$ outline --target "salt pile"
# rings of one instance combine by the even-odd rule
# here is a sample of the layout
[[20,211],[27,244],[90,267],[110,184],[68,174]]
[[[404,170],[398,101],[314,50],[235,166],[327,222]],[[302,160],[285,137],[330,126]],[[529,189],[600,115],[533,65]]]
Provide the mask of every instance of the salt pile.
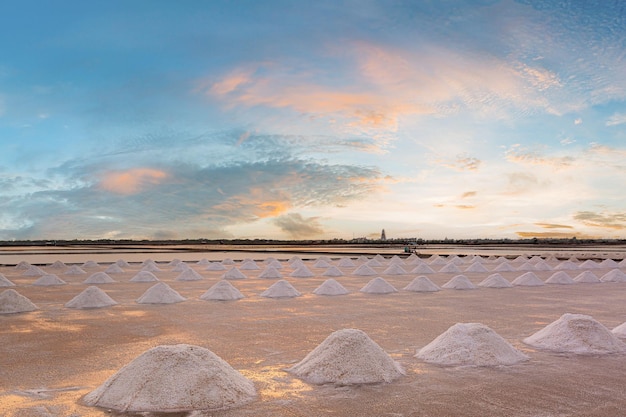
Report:
[[196,262],[196,265],[202,266],[206,266],[209,265],[210,261],[208,259],[204,258],[203,258]]
[[624,323],[616,327],[611,330],[612,333],[619,338],[626,338],[626,323]]
[[96,286],[90,286],[64,305],[65,307],[70,308],[82,309],[107,307],[118,304],[114,300]]
[[365,286],[360,289],[360,292],[374,294],[386,294],[391,293],[398,292],[396,288],[394,287],[381,277],[377,277],[368,282]]
[[379,267],[383,266],[383,264],[375,258],[373,258],[366,263],[366,264],[371,267]]
[[272,257],[267,257],[261,262],[267,266],[273,262],[277,261],[276,258]]
[[546,284],[550,284],[569,285],[577,283],[568,275],[568,274],[563,271],[559,271],[555,273],[545,281]]
[[411,270],[411,273],[424,274],[432,274],[436,272],[429,266],[425,263],[419,263],[415,268]]
[[618,263],[618,267],[621,268],[626,268],[626,258],[624,259],[623,259]]
[[593,272],[589,271],[585,271],[577,275],[574,279],[574,281],[580,283],[598,283],[602,282],[599,279]]
[[292,277],[305,278],[309,277],[313,277],[314,275],[305,265],[301,265],[289,275]]
[[511,288],[512,284],[501,275],[498,272],[489,276],[479,283],[478,286],[488,288]]
[[252,260],[247,260],[240,265],[239,269],[244,270],[258,270],[261,268]]
[[592,260],[586,260],[578,267],[581,269],[600,269],[601,267],[600,265]]
[[475,262],[473,263],[465,269],[465,272],[489,272],[489,270],[479,262]]
[[141,270],[145,271],[154,272],[158,272],[162,271],[154,262],[150,262],[143,266],[142,266]]
[[15,267],[16,270],[26,270],[30,268],[31,264],[26,261],[20,261]]
[[512,281],[512,285],[517,286],[541,286],[545,284],[545,283],[532,272],[526,272],[518,277]]
[[224,265],[224,264],[216,262],[211,262],[209,263],[208,263],[205,269],[205,270],[210,271],[221,271],[226,270],[226,267]]
[[275,283],[262,293],[260,295],[261,297],[274,298],[286,298],[297,297],[302,294],[294,288],[290,283],[284,280],[280,280]]
[[233,267],[221,276],[224,279],[243,279],[247,278],[237,267]]
[[233,265],[236,263],[230,258],[226,258],[221,261],[222,266],[223,265]]
[[66,282],[60,279],[57,275],[53,274],[47,274],[37,279],[33,284],[33,285],[38,286],[48,286],[63,285],[67,284]]
[[416,357],[430,363],[455,366],[488,366],[511,365],[528,360],[528,356],[516,349],[508,342],[490,328],[480,323],[457,323],[417,352]]
[[337,264],[338,267],[347,268],[351,268],[356,266],[354,262],[350,258],[344,257],[345,258],[341,258]]
[[11,287],[16,285],[8,279],[2,274],[0,274],[0,287]]
[[64,269],[66,268],[66,264],[59,260],[57,260],[48,267],[51,269]]
[[612,259],[606,259],[599,263],[602,268],[618,268],[618,263],[616,262]]
[[125,268],[130,267],[130,264],[126,261],[123,259],[119,259],[114,263],[117,265],[122,268]]
[[382,264],[383,264],[387,261],[386,260],[382,255],[378,254],[376,254],[373,259]]
[[176,279],[178,281],[195,281],[203,279],[202,275],[201,275],[197,272],[189,267],[187,267],[187,269],[177,276]]
[[377,344],[365,333],[356,329],[344,329],[332,333],[318,346],[301,361],[290,368],[287,371],[312,384],[320,384],[331,383],[339,385],[347,385],[390,382],[405,374],[400,365],[396,362]]
[[444,273],[457,273],[461,272],[457,265],[451,262],[447,264],[440,269],[439,272]]
[[344,295],[350,292],[338,282],[333,279],[328,279],[322,283],[322,284],[312,292],[317,295],[326,295],[330,296],[339,295]]
[[375,271],[367,265],[363,264],[357,268],[353,271],[352,275],[363,276],[368,276],[377,275],[376,271]]
[[41,276],[46,275],[46,272],[44,271],[40,268],[36,266],[31,266],[21,274],[24,276]]
[[441,286],[445,289],[468,290],[478,289],[465,275],[457,275],[451,279],[446,283]]
[[259,275],[259,278],[265,278],[269,279],[282,278],[282,274],[275,267],[271,266],[267,266]]
[[504,262],[497,264],[499,265],[495,268],[494,269],[495,272],[508,272],[517,270],[507,261],[504,261]]
[[181,263],[182,261],[180,259],[176,258],[173,258],[167,265],[167,266],[174,267]]
[[121,267],[116,264],[113,264],[111,265],[104,271],[108,274],[113,274],[124,273],[124,271]]
[[344,275],[342,271],[338,268],[334,266],[332,266],[322,273],[322,276],[337,277],[342,276]]
[[429,265],[434,266],[443,266],[448,264],[448,261],[445,259],[439,256],[438,256],[433,260],[429,261]]
[[84,268],[88,268],[86,269],[93,268],[98,268],[99,266],[100,265],[96,262],[92,260],[88,260],[90,261],[86,261],[82,266]]
[[393,263],[387,268],[383,271],[383,274],[390,275],[403,275],[407,274],[407,273],[401,265],[397,263]]
[[389,265],[395,264],[404,265],[404,261],[397,255],[393,255],[389,262]]
[[415,277],[406,287],[402,288],[407,291],[420,292],[433,292],[440,291],[440,288],[431,281],[431,280],[424,276]]
[[198,346],[181,344],[169,346],[158,346],[147,351],[126,365],[95,390],[86,395],[82,401],[87,405],[105,408],[123,412],[179,412],[197,410],[212,410],[225,409],[243,405],[253,400],[256,394],[253,383],[234,369],[226,362],[209,350]]
[[144,292],[144,294],[137,299],[137,303],[142,304],[171,304],[181,302],[187,300],[183,296],[166,284],[162,282],[159,282]]
[[68,275],[82,275],[87,273],[81,268],[77,265],[73,265],[63,274]]
[[626,274],[622,272],[622,271],[618,269],[615,269],[608,272],[602,276],[600,278],[601,281],[606,282],[626,282]]
[[113,283],[115,282],[109,275],[104,272],[98,272],[93,274],[85,280],[84,279],[83,283],[88,284],[98,284]]
[[191,268],[190,267],[190,266],[185,263],[181,261],[174,265],[171,271],[174,272],[183,272]]
[[327,268],[331,266],[332,265],[325,260],[323,259],[318,259],[313,265],[314,268]]
[[225,280],[221,280],[215,284],[204,293],[200,298],[201,299],[207,301],[212,300],[223,301],[227,301],[236,300],[244,298],[243,294],[229,282]]
[[0,293],[0,314],[10,314],[15,313],[28,312],[33,311],[39,308],[34,304],[26,297],[20,294],[16,291],[12,289],[8,289]]
[[299,263],[302,262],[301,258],[295,255],[288,260],[288,262],[291,266],[292,265],[295,263]]
[[[558,270],[575,270],[580,268],[573,262],[569,261],[568,261],[564,261],[558,265],[553,269]],[[580,266],[582,269],[584,264]],[[594,262],[590,261],[588,261],[592,263]]]
[[552,351],[580,354],[595,354],[626,353],[626,345],[622,342],[604,326],[588,315],[566,313],[557,320],[522,341],[527,344],[535,347]]
[[534,266],[534,270],[539,271],[551,271],[552,269],[552,267],[545,262],[543,261],[538,261]]
[[535,270],[535,265],[530,262],[526,262],[517,267],[518,272],[519,271],[531,271]]
[[157,277],[152,273],[148,271],[140,271],[129,281],[134,282],[150,282],[159,281]]

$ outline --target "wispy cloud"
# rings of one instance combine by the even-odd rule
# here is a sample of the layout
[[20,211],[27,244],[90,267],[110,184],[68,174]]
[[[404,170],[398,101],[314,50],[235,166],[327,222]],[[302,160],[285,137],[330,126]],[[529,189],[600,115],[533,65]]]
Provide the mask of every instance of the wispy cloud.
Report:
[[436,162],[445,167],[459,171],[477,171],[480,167],[482,161],[477,158],[465,154],[461,155],[457,155],[456,159],[454,160],[437,159]]
[[136,168],[124,171],[112,171],[102,174],[102,179],[99,184],[101,188],[107,191],[120,194],[134,194],[142,191],[149,187],[157,185],[168,178],[168,173],[162,170],[150,168]]
[[548,166],[557,169],[567,168],[573,165],[577,160],[572,156],[550,156],[544,155],[538,151],[534,150],[530,150],[524,147],[514,145],[505,152],[505,157],[507,161],[518,164],[525,165],[539,165]]
[[304,218],[300,213],[289,213],[275,218],[272,222],[290,237],[296,239],[300,239],[324,235],[324,229],[320,223],[318,217],[314,217]]
[[616,113],[611,116],[610,116],[606,122],[606,126],[616,126],[621,125],[626,123],[626,114],[624,113]]
[[603,212],[581,211],[574,214],[574,219],[581,222],[587,226],[617,230],[621,230],[626,229],[626,213],[618,212],[609,213]]
[[568,225],[559,224],[547,223],[534,223],[535,225],[545,229],[573,229],[573,227]]

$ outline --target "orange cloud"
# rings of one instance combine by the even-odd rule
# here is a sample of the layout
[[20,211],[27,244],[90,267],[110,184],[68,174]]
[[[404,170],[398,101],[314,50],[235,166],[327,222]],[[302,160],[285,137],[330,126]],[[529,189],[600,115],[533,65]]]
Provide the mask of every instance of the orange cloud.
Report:
[[159,184],[169,176],[167,172],[160,170],[148,168],[136,168],[124,171],[112,171],[104,174],[99,186],[107,191],[119,194],[126,194],[128,195],[137,193],[149,186]]

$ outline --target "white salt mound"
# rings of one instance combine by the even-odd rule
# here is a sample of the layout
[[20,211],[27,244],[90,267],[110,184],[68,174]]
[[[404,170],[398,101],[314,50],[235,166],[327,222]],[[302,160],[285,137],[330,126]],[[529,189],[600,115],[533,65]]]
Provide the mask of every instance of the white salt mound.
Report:
[[331,266],[325,259],[318,259],[313,265],[314,268],[327,268]]
[[253,400],[256,394],[253,383],[208,349],[191,345],[182,344],[169,346],[158,346],[147,351],[126,365],[95,390],[86,395],[82,400],[86,405],[106,408],[124,412],[179,412],[197,410],[212,410],[225,409],[243,405]]
[[344,329],[335,332],[330,335],[301,361],[290,368],[287,371],[312,384],[320,384],[331,383],[339,385],[347,385],[390,382],[405,374],[400,365],[396,362],[377,344],[365,333],[356,329]]
[[365,286],[360,289],[360,292],[374,294],[386,294],[391,293],[398,292],[398,290],[381,277],[377,277],[368,282]]
[[292,277],[303,278],[312,277],[315,275],[304,265],[300,265],[289,275]]
[[244,262],[240,265],[239,269],[244,270],[259,270],[260,268],[253,260],[249,260]]
[[233,267],[221,276],[224,279],[243,279],[247,278],[237,267]]
[[8,279],[2,274],[0,274],[0,287],[11,287],[16,285]]
[[134,282],[152,282],[159,281],[157,277],[151,272],[147,271],[140,271],[129,281]]
[[141,270],[145,271],[154,272],[159,272],[162,270],[153,262],[149,263],[145,264],[147,265],[142,266]]
[[205,269],[205,270],[210,271],[221,271],[226,269],[226,266],[225,268],[224,264],[216,262],[211,262],[209,263],[208,263]]
[[269,279],[282,278],[282,276],[281,272],[276,269],[276,268],[272,266],[268,266],[259,274],[259,278],[265,278]]
[[478,288],[464,275],[457,275],[444,284],[443,283],[442,288],[448,289],[465,290],[472,290]]
[[611,332],[616,336],[620,338],[626,338],[626,323],[624,323],[612,329]]
[[212,300],[223,301],[227,301],[236,300],[244,298],[243,294],[229,282],[225,280],[221,280],[215,284],[204,293],[200,298],[201,299],[207,301]]
[[326,295],[331,296],[340,295],[344,295],[350,292],[338,282],[332,278],[325,281],[317,288],[313,292],[314,294],[319,295]]
[[604,326],[595,320],[590,316],[578,314],[572,314],[566,313],[557,320],[522,341],[527,344],[535,347],[552,351],[580,354],[595,354],[626,353],[626,344],[622,342]]
[[183,272],[191,268],[190,267],[190,266],[185,263],[181,261],[174,265],[171,271],[174,272]]
[[124,273],[124,271],[119,265],[115,264],[112,264],[104,271],[108,274],[113,274]]
[[498,272],[489,276],[479,283],[478,286],[489,288],[511,288],[513,285],[501,275]]
[[383,266],[383,263],[378,260],[375,257],[367,262],[367,265],[371,267],[379,267]]
[[342,276],[344,275],[342,271],[338,268],[336,266],[332,266],[327,269],[322,274],[322,276],[333,277],[337,277]]
[[550,284],[569,285],[577,283],[568,275],[568,274],[563,271],[559,271],[555,273],[545,281],[546,284]]
[[516,349],[508,342],[490,328],[480,323],[457,323],[417,352],[416,357],[428,362],[444,365],[461,366],[486,366],[511,365],[530,359],[526,355]]
[[33,311],[39,308],[34,304],[26,297],[20,294],[16,291],[12,289],[8,289],[0,293],[0,314],[10,314],[15,313],[28,312]]
[[267,290],[260,294],[261,297],[274,298],[286,298],[297,297],[302,294],[294,288],[290,283],[284,280],[280,280],[275,283],[267,289]]
[[90,286],[64,305],[65,307],[70,308],[82,309],[107,307],[118,304],[114,300],[96,286]]
[[230,258],[226,258],[221,261],[222,265],[233,265],[236,263]]
[[130,267],[130,264],[126,261],[123,259],[119,259],[114,263],[117,265],[122,268]]
[[144,292],[144,294],[137,299],[137,303],[142,304],[171,304],[181,302],[186,300],[186,298],[182,296],[176,291],[163,282],[159,282]]
[[508,272],[517,270],[507,261],[505,259],[501,264],[500,262],[496,268],[494,268],[495,273],[496,272]]
[[546,284],[532,272],[526,272],[515,279],[511,283],[515,286],[541,286]]
[[440,269],[439,272],[444,273],[456,273],[461,272],[457,265],[452,262],[451,262],[447,264]]
[[600,269],[601,267],[599,264],[590,259],[585,261],[578,267],[581,269]]
[[600,278],[601,281],[606,282],[626,282],[626,274],[620,270],[619,269],[615,269],[608,272],[602,276]]
[[407,291],[420,292],[435,292],[440,291],[440,288],[429,279],[424,276],[415,277],[406,287],[402,288]]
[[30,268],[30,263],[26,261],[20,261],[17,265],[16,263],[15,269],[20,270],[26,270]]
[[390,275],[402,275],[407,274],[407,273],[401,265],[397,263],[393,263],[387,268],[383,271],[383,274]]
[[424,274],[432,274],[436,272],[429,266],[425,263],[419,263],[415,268],[411,270],[411,273]]
[[115,282],[109,275],[104,272],[97,272],[88,277],[87,279],[83,281],[83,283],[88,284],[98,284],[113,283]]
[[31,266],[21,275],[25,276],[41,276],[46,275],[46,272],[44,271],[40,268],[36,266]]
[[60,279],[57,275],[53,274],[47,274],[37,279],[33,284],[33,285],[38,286],[47,286],[64,285],[67,283],[66,282]]
[[177,276],[176,279],[178,281],[194,281],[201,280],[204,278],[199,273],[189,267],[187,267],[187,269]]
[[97,262],[90,260],[88,261],[87,261],[83,264],[83,268],[98,268],[99,266],[99,264]]
[[73,265],[63,274],[68,275],[83,275],[87,273],[81,268],[77,265]]
[[66,267],[65,263],[59,260],[57,260],[49,266],[49,268],[54,269],[65,269]]
[[489,272],[488,269],[479,262],[474,262],[464,270],[466,271],[464,272]]
[[372,268],[365,264],[363,264],[354,270],[352,274],[354,275],[361,276],[370,276],[375,275],[378,273],[372,269]]
[[[579,269],[578,265],[576,263],[569,261],[564,261],[558,265],[553,269],[558,270],[575,270]],[[584,264],[579,267],[582,269]],[[594,261],[588,261],[591,262],[595,265],[596,264],[592,262]]]
[[597,276],[592,272],[588,270],[581,273],[574,278],[574,281],[581,283],[599,283],[601,282]]
[[350,258],[344,257],[339,260],[337,264],[338,267],[347,268],[351,268],[356,266],[354,262]]

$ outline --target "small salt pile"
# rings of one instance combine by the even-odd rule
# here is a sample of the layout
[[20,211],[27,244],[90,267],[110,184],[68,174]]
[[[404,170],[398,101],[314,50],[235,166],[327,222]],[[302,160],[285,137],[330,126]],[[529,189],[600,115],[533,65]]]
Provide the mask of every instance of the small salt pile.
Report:
[[196,262],[196,265],[202,266],[206,266],[209,265],[210,261],[206,258],[203,258]]
[[180,274],[176,277],[176,281],[194,281],[201,280],[204,278],[200,274],[188,266],[186,270],[185,270]]
[[272,267],[278,270],[283,269],[283,265],[277,260],[275,260],[269,263],[265,265],[268,267]]
[[479,262],[473,262],[472,264],[468,266],[465,270],[465,272],[480,272],[484,273],[485,272],[489,272],[489,270]]
[[186,300],[187,299],[179,294],[179,293],[163,282],[159,282],[145,291],[146,292],[135,301],[140,304],[169,304],[178,303]]
[[515,279],[511,283],[515,286],[541,286],[546,284],[532,272],[526,272]]
[[180,259],[176,258],[174,258],[166,265],[170,267],[174,267],[176,266],[182,262]]
[[529,262],[526,262],[517,267],[518,272],[519,271],[531,271],[535,270],[535,266],[533,263]]
[[443,283],[442,288],[446,289],[465,290],[473,290],[478,288],[464,275],[457,275],[444,284]]
[[566,272],[562,271],[558,271],[548,278],[544,283],[548,284],[571,285],[576,283]]
[[622,323],[622,324],[612,329],[611,332],[612,333],[619,338],[626,338],[626,323]]
[[528,360],[528,356],[518,350],[489,327],[479,323],[457,323],[417,352],[416,357],[430,363],[453,366],[486,366],[513,365]]
[[494,272],[508,272],[517,270],[506,260],[503,262],[498,264],[498,265],[495,269],[494,267]]
[[42,269],[38,267],[33,265],[34,266],[30,266],[26,271],[22,273],[22,276],[34,277],[35,276],[41,276],[46,275],[46,272],[42,270]]
[[225,280],[221,280],[208,289],[200,298],[201,299],[207,301],[213,300],[222,301],[227,301],[236,300],[244,298],[243,294],[229,282]]
[[105,271],[108,274],[115,274],[124,273],[124,271],[121,267],[116,264],[113,264],[106,268]]
[[222,275],[222,279],[243,279],[248,278],[236,267],[232,267],[232,268]]
[[373,259],[382,264],[383,264],[387,261],[386,260],[382,255],[378,254],[376,254]]
[[339,267],[346,268],[352,268],[356,266],[354,262],[350,258],[346,257],[343,257],[345,258],[341,258],[337,263],[338,268]]
[[419,263],[415,268],[411,270],[411,273],[422,274],[434,274],[435,272],[432,268],[425,263]]
[[226,258],[221,261],[222,266],[223,265],[234,265],[235,263],[233,259],[229,258]]
[[261,268],[252,260],[247,260],[240,265],[239,269],[242,270],[258,270]]
[[304,278],[313,277],[314,275],[305,265],[301,265],[290,274],[291,277]]
[[154,262],[150,262],[140,268],[144,271],[154,272],[158,272],[162,271]]
[[12,289],[8,289],[0,293],[0,314],[10,314],[17,313],[34,311],[39,308],[34,304],[26,297],[20,294],[16,291]]
[[626,268],[626,258],[622,259],[618,264],[618,267],[621,268]]
[[396,264],[400,265],[404,265],[405,264],[403,260],[397,255],[393,255],[391,259],[389,261],[389,265]]
[[332,278],[325,281],[317,288],[313,292],[314,294],[319,295],[335,296],[336,295],[344,295],[350,292],[338,282]]
[[407,274],[407,273],[401,265],[397,263],[393,263],[387,268],[383,271],[383,274],[390,275],[403,275]]
[[451,262],[447,264],[440,269],[439,272],[444,273],[457,273],[461,272],[461,271],[457,265]]
[[175,264],[171,270],[173,272],[183,272],[191,268],[190,266],[185,263],[181,261],[176,264]]
[[48,267],[51,269],[64,269],[66,268],[66,264],[59,260],[57,260]]
[[119,259],[117,260],[116,260],[115,264],[122,268],[126,268],[130,267],[130,264],[126,261],[123,259]]
[[298,263],[302,262],[301,258],[295,255],[288,260],[288,263],[289,265],[293,265],[294,263]]
[[322,273],[322,276],[333,277],[337,277],[342,276],[344,275],[342,271],[338,268],[335,266],[331,266]]
[[458,266],[464,264],[464,260],[457,255],[453,255],[453,256],[447,258],[448,263],[452,263]]
[[376,258],[372,258],[365,264],[368,265],[370,267],[379,267],[383,266],[383,263],[382,263],[378,260]]
[[574,278],[574,281],[580,283],[599,283],[601,282],[597,276],[592,272],[588,270],[581,273]]
[[38,286],[50,286],[63,285],[67,284],[67,283],[54,274],[47,274],[42,276],[33,283],[33,285]]
[[424,276],[419,276],[415,278],[405,287],[403,289],[407,291],[418,292],[435,292],[440,291],[440,288],[429,279]]
[[267,266],[273,262],[277,261],[276,258],[272,257],[267,257],[262,261],[265,266]]
[[580,264],[579,269],[601,269],[601,266],[597,263],[590,259],[589,259]]
[[622,342],[604,326],[588,315],[566,313],[558,319],[522,341],[531,346],[552,351],[580,354],[595,354],[626,353],[626,345]]
[[15,267],[16,270],[28,270],[31,266],[31,264],[29,262],[25,261],[20,261]]
[[205,270],[210,271],[221,271],[226,270],[226,267],[224,265],[224,264],[216,262],[211,262],[209,263],[208,263],[205,269]]
[[323,384],[330,383],[341,385],[365,384],[390,382],[402,376],[404,372],[400,365],[396,362],[377,344],[365,333],[356,329],[345,329],[334,332],[301,361],[290,368],[287,371],[312,384]]
[[364,264],[356,268],[352,273],[352,275],[363,276],[370,276],[377,275],[377,272],[372,269],[372,268],[365,264]]
[[129,281],[134,282],[150,282],[159,281],[157,277],[152,273],[148,271],[140,271]]
[[360,292],[374,294],[387,294],[391,293],[398,292],[398,290],[381,277],[377,277],[368,282],[365,286],[360,289]]
[[603,268],[618,268],[618,263],[614,261],[615,260],[609,258],[602,261],[599,265]]
[[73,265],[63,274],[68,275],[82,275],[86,274],[86,271],[85,271],[77,265]]
[[88,260],[81,266],[84,268],[88,268],[86,269],[93,268],[98,268],[100,265],[96,262],[92,260]]
[[323,259],[318,259],[313,265],[314,268],[327,268],[331,266],[332,265],[325,260]]
[[301,296],[301,293],[294,288],[290,283],[284,280],[280,280],[275,283],[262,293],[260,295],[261,297],[272,298],[288,298]]
[[276,268],[272,266],[268,266],[259,274],[259,278],[274,279],[278,278],[282,278],[282,276],[281,272],[276,269]]
[[[559,270],[571,270],[584,269],[583,267],[584,263],[579,267],[576,263],[569,261],[564,261],[555,267],[554,269],[558,271]],[[596,264],[591,261],[587,262],[591,262],[595,265]]]
[[88,284],[98,284],[113,283],[115,282],[109,275],[104,272],[97,272],[88,277],[87,279],[83,281],[83,283]]
[[174,412],[220,410],[243,405],[253,400],[256,394],[253,383],[234,369],[226,362],[209,350],[198,346],[181,344],[168,346],[157,346],[145,352],[122,368],[96,389],[85,396],[82,401],[87,405],[124,412]]
[[96,286],[90,286],[64,305],[68,308],[82,309],[99,308],[111,306],[118,303],[110,297]]
[[443,266],[448,264],[448,260],[445,259],[445,258],[438,256],[436,256],[436,257],[428,262],[429,265],[436,267]]
[[499,273],[495,273],[490,275],[478,284],[478,286],[488,288],[511,288],[513,285],[501,275]]
[[16,285],[8,279],[2,274],[0,272],[0,287],[11,287]]
[[539,271],[550,271],[553,269],[550,265],[543,261],[538,261],[534,266],[534,270]]
[[620,270],[619,269],[615,269],[608,272],[602,276],[600,278],[601,281],[606,282],[626,282],[626,274]]

